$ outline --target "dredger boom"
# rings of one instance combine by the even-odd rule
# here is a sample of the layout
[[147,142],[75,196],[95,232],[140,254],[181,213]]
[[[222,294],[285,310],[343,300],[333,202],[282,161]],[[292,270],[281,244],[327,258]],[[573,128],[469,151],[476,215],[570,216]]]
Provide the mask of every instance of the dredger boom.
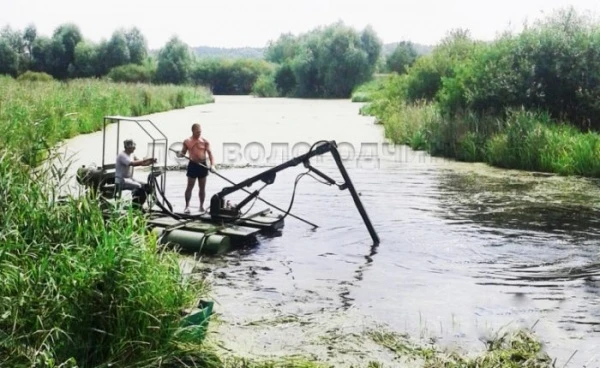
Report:
[[322,143],[314,145],[309,152],[291,159],[281,164],[240,182],[232,186],[223,188],[221,191],[212,196],[210,204],[210,212],[213,220],[221,220],[225,221],[235,219],[239,217],[242,207],[253,199],[258,196],[258,191],[253,192],[233,208],[227,208],[225,198],[229,194],[250,186],[258,181],[262,181],[267,185],[272,184],[275,180],[277,172],[303,163],[305,167],[331,184],[338,185],[334,180],[310,165],[310,158],[330,152],[332,155],[343,178],[344,183],[338,186],[340,190],[348,189],[357,208],[364,222],[375,245],[379,244],[380,240],[372,224],[356,190],[343,164],[335,141],[322,141]]

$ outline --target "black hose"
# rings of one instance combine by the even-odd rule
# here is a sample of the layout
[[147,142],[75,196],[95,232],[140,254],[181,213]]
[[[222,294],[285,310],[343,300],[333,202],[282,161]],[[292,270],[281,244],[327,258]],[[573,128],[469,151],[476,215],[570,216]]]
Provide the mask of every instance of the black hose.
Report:
[[[270,206],[284,213],[285,217],[290,216],[308,224],[316,228],[319,226],[317,225],[290,213],[289,209],[285,211],[277,206],[258,196],[257,195],[257,199]],[[216,175],[233,185],[237,184],[236,183],[220,174],[214,171],[211,171]],[[252,193],[242,187],[243,191],[249,194]],[[188,160],[194,162],[190,158],[186,156],[182,156]],[[173,149],[169,149],[174,152],[179,153],[179,152]],[[208,169],[205,165],[197,164],[204,167]],[[313,149],[314,145],[310,148]],[[274,221],[276,222],[280,220]],[[294,191],[295,194],[295,188]],[[321,142],[323,141],[318,141]]]

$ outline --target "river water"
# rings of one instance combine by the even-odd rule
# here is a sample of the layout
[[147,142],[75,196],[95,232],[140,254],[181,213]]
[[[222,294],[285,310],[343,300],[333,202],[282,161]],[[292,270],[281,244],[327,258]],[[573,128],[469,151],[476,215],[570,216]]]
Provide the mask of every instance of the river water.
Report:
[[[373,329],[407,333],[415,339],[432,340],[444,348],[479,351],[484,348],[483,340],[504,329],[532,326],[558,367],[600,367],[600,187],[598,181],[491,168],[484,164],[458,163],[386,143],[382,127],[358,113],[361,105],[342,100],[257,99],[245,96],[217,96],[215,103],[146,116],[165,133],[173,147],[190,134],[191,123],[201,122],[204,136],[210,141],[221,174],[237,183],[306,150],[318,140],[336,140],[347,169],[382,243],[375,248],[349,193],[304,176],[298,183],[292,213],[319,225],[316,230],[289,216],[280,235],[260,238],[258,245],[219,257],[201,258],[195,270],[208,278],[219,322],[213,323],[221,349],[240,355],[271,357],[298,354],[324,360],[340,366],[378,361],[394,367],[393,355],[370,340],[364,332]],[[102,133],[95,133],[68,140],[65,147],[73,157],[73,167],[102,161]],[[261,196],[282,208],[288,208],[297,176],[306,171],[301,165],[278,173],[276,181],[261,192]],[[183,209],[183,194],[186,179],[184,171],[168,171],[167,196],[179,212]],[[129,136],[137,141],[139,157],[148,156],[149,137],[133,124],[122,123],[120,141]],[[313,165],[341,183],[341,177],[329,154],[313,158]],[[116,138],[114,125],[108,128],[106,162],[114,162]],[[208,197],[229,184],[212,174],[207,185]],[[236,192],[229,197],[237,202],[244,197]],[[165,148],[157,146],[155,153],[161,158]],[[266,207],[258,201],[253,210]],[[143,169],[135,174],[144,177]]]

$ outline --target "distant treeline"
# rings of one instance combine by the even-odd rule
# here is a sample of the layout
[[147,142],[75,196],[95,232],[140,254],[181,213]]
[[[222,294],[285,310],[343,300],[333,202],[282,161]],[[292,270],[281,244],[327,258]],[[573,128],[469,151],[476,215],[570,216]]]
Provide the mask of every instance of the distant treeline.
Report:
[[483,42],[472,39],[467,30],[454,30],[428,55],[417,58],[405,71],[371,84],[369,88],[363,87],[360,97],[363,101],[369,92],[372,102],[364,111],[377,116],[385,125],[386,134],[394,141],[437,154],[470,161],[485,161],[498,166],[600,177],[600,97],[600,22],[578,15],[573,9],[566,9],[528,27],[519,34],[504,34],[492,42]]
[[265,48],[242,47],[236,48],[226,48],[203,46],[192,47],[192,51],[198,58],[209,58],[232,59],[264,59]]
[[402,71],[420,54],[415,45],[409,42],[400,42],[389,55],[385,56],[384,47],[371,27],[359,32],[339,22],[298,36],[286,34],[263,49],[244,48],[234,49],[224,49],[204,47],[193,49],[176,37],[171,38],[162,49],[149,53],[144,35],[136,28],[116,30],[110,38],[97,43],[86,40],[77,26],[73,24],[63,24],[56,28],[51,37],[39,35],[34,24],[21,31],[5,27],[0,33],[0,73],[18,77],[28,72],[36,72],[35,78],[41,78],[40,73],[59,80],[78,78],[106,78],[119,82],[166,84],[201,84],[207,86],[216,94],[254,94],[260,96],[327,97],[349,97],[353,88],[371,78],[373,72]]

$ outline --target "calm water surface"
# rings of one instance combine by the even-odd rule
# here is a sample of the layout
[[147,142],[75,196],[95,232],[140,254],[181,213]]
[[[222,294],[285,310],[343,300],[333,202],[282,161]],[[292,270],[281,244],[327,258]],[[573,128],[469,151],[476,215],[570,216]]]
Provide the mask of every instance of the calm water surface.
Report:
[[[415,338],[434,339],[443,347],[482,350],[483,340],[503,328],[532,327],[560,368],[570,359],[568,367],[600,367],[600,184],[594,180],[536,175],[532,173],[494,169],[482,164],[459,163],[385,144],[381,127],[373,124],[373,119],[358,115],[359,105],[343,100],[321,101],[217,96],[216,103],[148,116],[175,143],[189,135],[191,122],[202,122],[203,134],[211,141],[217,162],[233,164],[219,173],[237,182],[260,172],[321,139],[337,140],[354,183],[382,242],[375,248],[348,192],[320,183],[306,175],[299,182],[292,212],[320,226],[315,230],[289,216],[280,235],[261,239],[258,245],[216,258],[202,258],[200,267],[213,285],[212,293],[220,319],[215,337],[222,341],[222,347],[240,354],[273,356],[299,353],[344,365],[378,360],[394,366],[390,353],[368,341],[363,332],[374,327],[409,334]],[[295,178],[306,170],[300,166],[278,173],[276,182],[261,192],[263,197],[281,208],[288,208]],[[101,162],[102,133],[94,133],[67,141],[68,152],[75,155],[75,165]],[[184,171],[169,171],[166,194],[178,210],[183,210]],[[130,136],[138,141],[139,156],[146,156],[147,137],[131,124],[123,124],[120,141]],[[329,155],[313,159],[314,165],[341,182],[341,177]],[[207,188],[209,196],[229,184],[211,174]],[[113,163],[116,137],[110,128],[106,160]],[[229,198],[237,202],[244,197],[234,192]],[[266,207],[258,201],[254,209]]]

